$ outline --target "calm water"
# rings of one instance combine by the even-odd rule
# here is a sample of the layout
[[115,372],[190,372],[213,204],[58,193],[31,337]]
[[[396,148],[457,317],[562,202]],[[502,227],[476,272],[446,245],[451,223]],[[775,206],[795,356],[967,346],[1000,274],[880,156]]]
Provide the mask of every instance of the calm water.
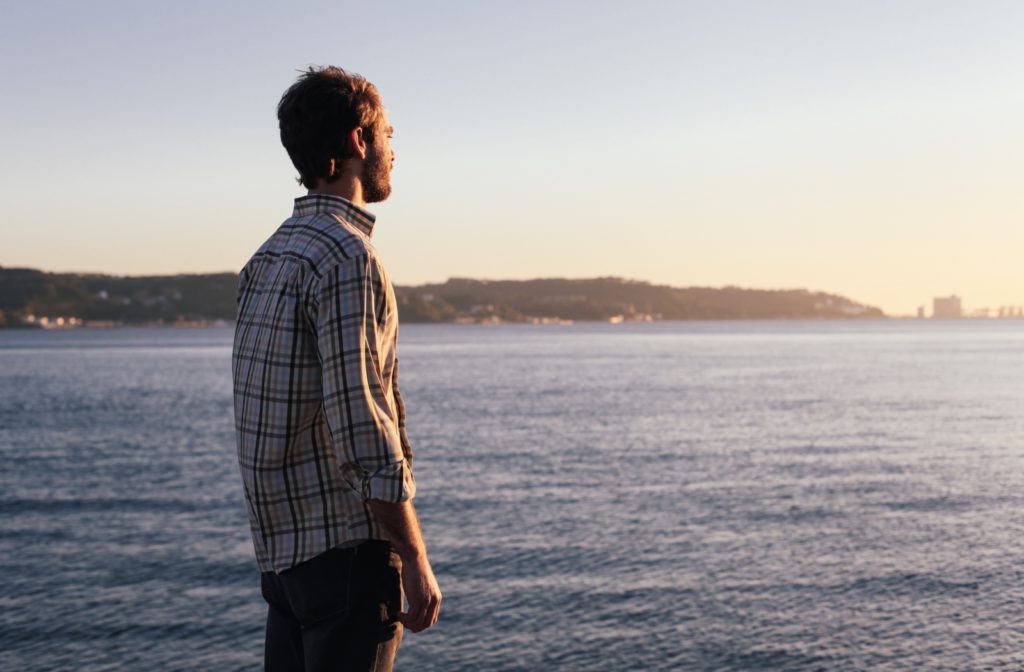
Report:
[[[928,322],[892,321],[540,326],[403,325],[400,353],[420,490],[418,506],[446,602],[437,628],[405,638],[398,670],[817,670],[1022,669],[1024,659],[1024,321]],[[0,332],[0,670],[254,670],[260,667],[264,612],[235,463],[230,373],[231,330],[124,329],[63,332]]]

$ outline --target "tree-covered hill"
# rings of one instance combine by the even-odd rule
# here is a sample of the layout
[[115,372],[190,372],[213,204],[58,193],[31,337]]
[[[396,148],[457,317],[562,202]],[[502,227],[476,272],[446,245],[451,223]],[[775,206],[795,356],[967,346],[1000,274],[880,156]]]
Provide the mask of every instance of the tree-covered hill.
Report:
[[443,321],[469,317],[483,320],[491,317],[507,321],[520,321],[532,318],[558,318],[575,320],[644,319],[660,320],[721,319],[783,319],[885,317],[881,310],[860,304],[840,296],[804,290],[762,290],[733,287],[717,288],[699,287],[679,288],[611,277],[584,280],[544,279],[521,281],[490,281],[466,279],[450,279],[446,283],[397,288],[401,319],[408,321]]
[[[404,322],[586,320],[786,319],[884,317],[881,311],[840,296],[801,289],[771,290],[697,287],[679,288],[611,277],[580,280],[552,279],[494,281],[453,278],[443,283],[395,287],[401,318]],[[86,274],[49,273],[33,269],[0,267],[0,327],[25,325],[28,316],[73,317],[86,321],[132,324],[162,322],[234,320],[237,276],[231,273],[133,277]]]
[[233,320],[235,313],[235,291],[237,276],[232,273],[138,277],[113,276],[96,274],[59,274],[21,268],[0,268],[0,325],[13,326],[29,315],[77,317],[86,320],[128,323],[174,322],[184,320]]

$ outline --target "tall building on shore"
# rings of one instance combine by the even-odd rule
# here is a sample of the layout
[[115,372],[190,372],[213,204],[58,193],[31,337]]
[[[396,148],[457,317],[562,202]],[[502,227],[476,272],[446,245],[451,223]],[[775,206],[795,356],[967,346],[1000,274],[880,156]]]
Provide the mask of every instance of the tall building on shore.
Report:
[[959,318],[963,315],[961,299],[954,295],[947,297],[937,297],[933,299],[933,318]]

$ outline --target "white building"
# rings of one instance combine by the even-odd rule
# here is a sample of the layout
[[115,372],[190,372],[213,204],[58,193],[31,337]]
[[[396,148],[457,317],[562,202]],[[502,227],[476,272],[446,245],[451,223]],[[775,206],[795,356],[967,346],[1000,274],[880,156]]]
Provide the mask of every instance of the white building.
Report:
[[961,318],[963,313],[961,299],[954,295],[947,297],[937,297],[933,299],[933,318]]

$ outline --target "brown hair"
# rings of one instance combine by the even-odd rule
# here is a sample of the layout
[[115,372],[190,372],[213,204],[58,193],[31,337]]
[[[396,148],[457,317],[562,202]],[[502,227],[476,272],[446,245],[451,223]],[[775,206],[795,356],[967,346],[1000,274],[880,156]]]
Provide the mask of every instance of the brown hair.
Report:
[[298,181],[309,189],[315,188],[319,178],[331,183],[340,177],[340,163],[354,155],[354,150],[349,141],[349,133],[356,128],[362,128],[367,144],[372,143],[381,120],[383,107],[380,96],[375,86],[360,75],[333,66],[309,67],[283,95],[277,108],[281,140],[300,176]]

